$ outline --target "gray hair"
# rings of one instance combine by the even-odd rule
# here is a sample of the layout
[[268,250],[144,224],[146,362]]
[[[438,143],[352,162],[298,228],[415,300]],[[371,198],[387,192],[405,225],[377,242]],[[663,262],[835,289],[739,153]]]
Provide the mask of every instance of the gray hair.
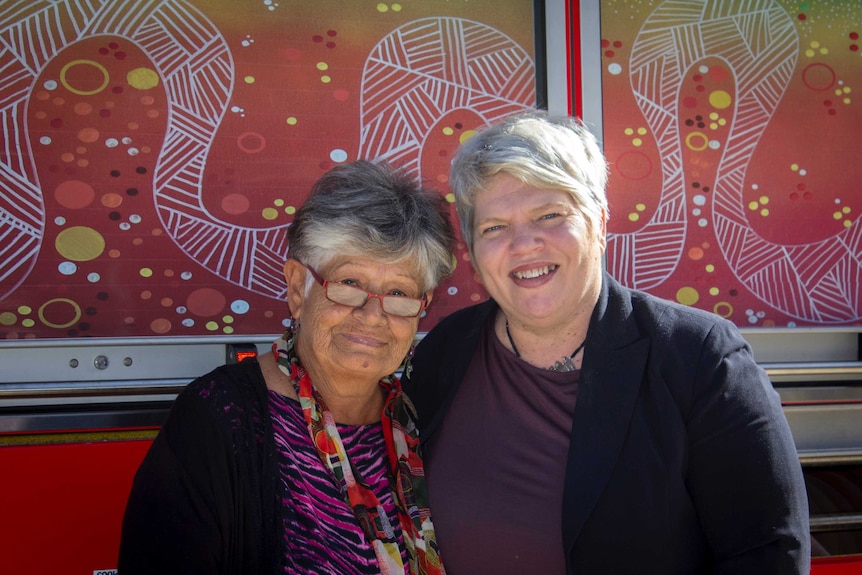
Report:
[[576,207],[585,215],[590,226],[600,225],[602,212],[609,218],[605,188],[607,181],[607,164],[597,141],[580,120],[566,116],[553,117],[542,111],[533,110],[509,116],[497,124],[483,129],[462,144],[452,163],[449,183],[454,194],[463,237],[472,255],[475,200],[476,193],[484,188],[489,180],[500,173],[506,173],[529,185],[544,189],[560,190],[570,194]]
[[324,268],[335,256],[367,257],[386,263],[408,263],[414,266],[418,278],[423,282],[422,291],[432,289],[454,269],[455,234],[449,215],[449,204],[440,193],[423,187],[410,176],[386,163],[361,160],[336,166],[321,177],[313,186],[309,197],[297,211],[288,231],[289,256],[317,269]]

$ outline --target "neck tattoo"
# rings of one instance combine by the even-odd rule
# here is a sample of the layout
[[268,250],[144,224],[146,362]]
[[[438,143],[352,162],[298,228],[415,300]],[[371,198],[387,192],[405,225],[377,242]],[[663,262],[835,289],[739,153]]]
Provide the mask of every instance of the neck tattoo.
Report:
[[[547,370],[561,372],[569,372],[577,370],[572,360],[585,347],[586,339],[567,357],[563,357],[552,365],[546,368]],[[505,328],[506,334],[513,351],[518,358],[522,357],[516,346],[510,333],[508,319],[506,319]]]

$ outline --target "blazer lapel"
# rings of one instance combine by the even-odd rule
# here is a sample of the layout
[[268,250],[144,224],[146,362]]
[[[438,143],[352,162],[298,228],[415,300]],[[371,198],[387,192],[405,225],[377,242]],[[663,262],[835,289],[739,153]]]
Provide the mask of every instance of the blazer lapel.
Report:
[[644,376],[650,344],[649,339],[642,337],[631,316],[631,303],[628,298],[618,299],[621,295],[617,286],[611,286],[610,303],[606,292],[597,309],[586,350],[568,454],[563,502],[562,530],[566,554],[568,555],[585,522],[603,491],[616,464],[629,429],[635,405]]

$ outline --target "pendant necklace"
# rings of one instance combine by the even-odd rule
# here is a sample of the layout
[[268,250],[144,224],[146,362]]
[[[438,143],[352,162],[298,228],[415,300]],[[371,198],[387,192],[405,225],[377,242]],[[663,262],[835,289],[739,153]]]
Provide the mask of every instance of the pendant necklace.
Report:
[[[568,357],[564,357],[557,361],[546,369],[551,371],[562,372],[569,372],[577,370],[572,360],[584,347],[586,342],[586,338]],[[510,333],[508,319],[506,319],[505,328],[506,334],[513,351],[518,358],[522,357],[516,346]]]

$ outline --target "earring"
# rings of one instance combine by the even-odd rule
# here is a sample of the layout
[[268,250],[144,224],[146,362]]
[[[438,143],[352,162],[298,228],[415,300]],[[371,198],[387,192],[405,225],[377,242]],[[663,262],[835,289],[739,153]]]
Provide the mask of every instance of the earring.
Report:
[[414,342],[410,347],[404,362],[404,374],[405,378],[409,379],[413,370],[412,362],[411,361],[415,353],[416,344]]

